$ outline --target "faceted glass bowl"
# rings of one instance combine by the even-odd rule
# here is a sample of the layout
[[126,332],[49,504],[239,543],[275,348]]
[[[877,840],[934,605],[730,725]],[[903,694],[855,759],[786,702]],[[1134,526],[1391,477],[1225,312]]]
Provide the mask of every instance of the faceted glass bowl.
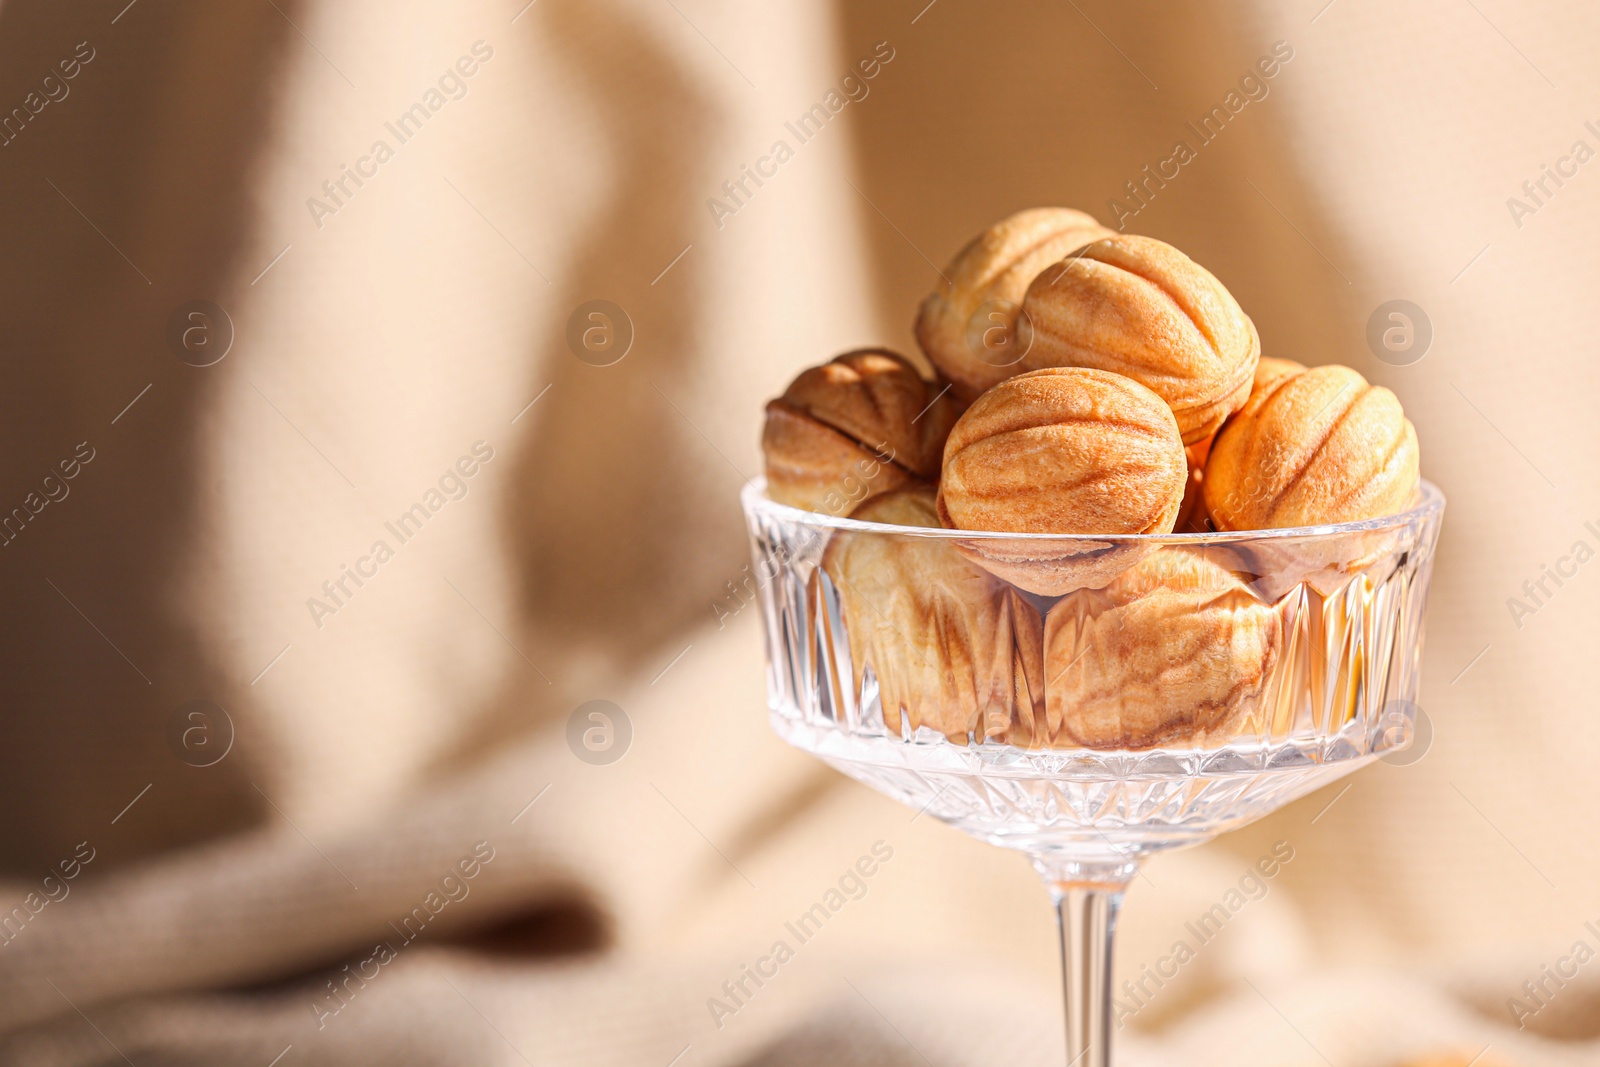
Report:
[[1061,909],[1070,1057],[1091,1067],[1109,1062],[1109,939],[1121,893],[1142,854],[1195,843],[1256,819],[1410,742],[1414,723],[1426,593],[1444,507],[1440,490],[1424,481],[1417,504],[1402,514],[1355,523],[1258,532],[1070,537],[979,532],[863,522],[799,510],[771,501],[757,478],[742,493],[765,628],[770,722],[781,737],[870,787],[991,843],[1028,852]]

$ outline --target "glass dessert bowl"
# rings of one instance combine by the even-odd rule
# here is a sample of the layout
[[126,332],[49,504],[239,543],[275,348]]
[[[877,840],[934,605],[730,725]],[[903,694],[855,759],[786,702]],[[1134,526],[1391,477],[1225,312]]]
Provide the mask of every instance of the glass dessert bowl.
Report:
[[1110,1062],[1110,942],[1122,893],[1144,854],[1198,843],[1257,819],[1411,742],[1419,670],[1424,605],[1445,499],[1426,481],[1415,506],[1396,516],[1327,526],[1233,533],[1062,537],[951,530],[939,527],[931,490],[913,488],[877,496],[844,519],[772,502],[758,478],[741,493],[755,561],[766,638],[770,722],[782,739],[890,797],[990,843],[1027,852],[1056,902],[1061,928],[1069,1064],[1102,1067]]

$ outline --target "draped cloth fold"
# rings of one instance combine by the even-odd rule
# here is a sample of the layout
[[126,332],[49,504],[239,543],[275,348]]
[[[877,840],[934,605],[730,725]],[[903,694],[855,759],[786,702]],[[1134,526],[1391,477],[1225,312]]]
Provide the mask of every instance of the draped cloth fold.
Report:
[[[759,622],[735,492],[758,469],[759,406],[803,366],[867,343],[913,352],[909,319],[950,255],[988,221],[1028,205],[1060,203],[1177,244],[1224,280],[1257,322],[1266,355],[1349,364],[1400,393],[1450,503],[1432,596],[1422,704],[1432,731],[1404,765],[1380,765],[1214,845],[1154,860],[1130,892],[1119,937],[1122,1062],[1400,1064],[1430,1056],[1527,1065],[1591,1062],[1600,1038],[1600,862],[1580,842],[1600,815],[1585,759],[1595,729],[1578,665],[1596,637],[1586,563],[1600,547],[1588,459],[1597,447],[1586,316],[1600,206],[1591,183],[1594,12],[1498,4],[1394,11],[1354,4],[974,5],[471,0],[454,3],[7,0],[0,8],[0,311],[12,352],[0,397],[0,680],[8,727],[0,755],[0,1062],[25,1065],[1059,1063],[1056,960],[1049,910],[1027,865],[870,794],[777,743],[766,727]],[[1422,309],[1432,346],[1414,361],[1370,341],[1395,298]],[[1222,902],[1227,926],[1201,940],[1189,925]],[[1260,856],[1288,851],[1272,879],[1246,878]]]

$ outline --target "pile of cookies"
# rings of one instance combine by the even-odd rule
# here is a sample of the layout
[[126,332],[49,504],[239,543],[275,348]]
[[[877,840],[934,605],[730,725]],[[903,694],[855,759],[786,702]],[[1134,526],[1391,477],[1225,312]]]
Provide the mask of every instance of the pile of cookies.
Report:
[[936,379],[893,352],[861,349],[802,373],[768,408],[763,442],[769,497],[798,508],[877,523],[1053,537],[945,539],[875,537],[841,531],[828,544],[822,567],[838,592],[858,676],[871,666],[888,729],[907,734],[924,725],[962,743],[998,740],[1027,746],[1125,748],[1214,744],[1235,736],[1258,705],[1283,644],[1282,614],[1259,575],[1242,575],[1231,557],[1195,547],[1095,540],[1094,536],[1245,531],[1351,522],[1403,512],[1420,494],[1418,438],[1394,395],[1348,368],[1262,358],[1255,326],[1220,281],[1177,249],[1153,238],[1113,233],[1079,211],[1043,207],[1018,213],[989,228],[960,251],[944,274],[948,284],[923,302],[914,331]]

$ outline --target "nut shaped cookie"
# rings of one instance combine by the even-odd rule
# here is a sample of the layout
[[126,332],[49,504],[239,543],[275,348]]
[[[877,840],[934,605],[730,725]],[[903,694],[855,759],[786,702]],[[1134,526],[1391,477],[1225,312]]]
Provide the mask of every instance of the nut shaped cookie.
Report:
[[[957,743],[994,738],[1025,746],[1043,743],[1042,621],[1037,610],[1013,589],[967,561],[944,540],[838,530],[824,552],[822,566],[837,592],[859,693],[869,666],[876,677],[885,724],[891,733],[908,732],[926,725]],[[932,487],[920,485],[872,497],[852,512],[852,519],[904,526],[939,527]]]
[[1272,529],[1354,521],[1398,513],[1411,504],[1419,490],[1419,448],[1415,431],[1391,390],[1372,386],[1355,370],[1335,365],[1313,368],[1268,381],[1218,435],[1205,466],[1203,492],[1212,521],[1222,530]]
[[846,514],[864,499],[911,484],[916,480],[908,471],[851,437],[833,429],[780,398],[768,403],[762,440],[768,494],[773,500],[801,509],[838,516]]
[[[1189,465],[1189,475],[1182,506],[1173,531],[1180,533],[1210,533],[1209,514],[1205,505],[1202,487],[1204,466],[1215,438],[1214,436],[1187,447],[1186,452]],[[1261,356],[1255,372],[1250,400],[1246,400],[1246,407],[1275,381],[1306,369],[1303,365],[1293,361]]]
[[958,529],[1061,534],[1128,534],[1169,532],[1181,501],[1188,466],[1172,413],[1157,395],[1131,379],[1113,373],[1075,368],[1050,368],[1011,378],[983,395],[958,421],[946,442],[939,500],[948,525]]
[[840,516],[871,495],[903,486],[916,479],[937,479],[945,437],[960,411],[955,401],[938,386],[923,379],[911,364],[895,353],[871,349],[848,352],[825,364],[802,371],[781,397],[769,403],[762,442],[770,497],[783,503]]
[[1017,342],[1023,352],[1019,369],[1074,366],[1101,369],[1131,377],[1155,391],[1172,409],[1186,445],[1209,438],[1248,397],[1259,354],[1259,341],[1254,325],[1220,281],[1176,248],[1151,238],[1120,234],[1093,243],[1035,277],[1024,297],[1017,327]]
[[1020,370],[1020,352],[1014,337],[1017,313],[1025,291],[1039,272],[1085,245],[1113,233],[1084,212],[1062,208],[1037,208],[1017,212],[988,228],[958,253],[945,272],[949,286],[925,298],[913,328],[919,344],[939,373],[952,383],[955,394],[965,403]]
[[[1106,372],[1079,368],[1049,368],[1010,378],[985,394],[959,419],[947,442],[938,499],[941,520],[953,529],[1073,535],[1166,533],[1171,531],[1181,506],[1189,467],[1172,413],[1159,397],[1132,379]],[[1060,595],[1076,588],[1101,584],[1135,561],[1142,548],[1065,537],[1059,541],[977,539],[961,544],[964,552],[997,575],[1040,595]]]
[[1210,747],[1227,742],[1249,726],[1250,713],[1259,707],[1284,643],[1282,613],[1254,596],[1233,573],[1201,551],[1169,546],[1149,555],[1101,589],[1076,592],[1053,605],[1045,621],[1046,716],[1055,747],[1138,749],[1154,747]]

